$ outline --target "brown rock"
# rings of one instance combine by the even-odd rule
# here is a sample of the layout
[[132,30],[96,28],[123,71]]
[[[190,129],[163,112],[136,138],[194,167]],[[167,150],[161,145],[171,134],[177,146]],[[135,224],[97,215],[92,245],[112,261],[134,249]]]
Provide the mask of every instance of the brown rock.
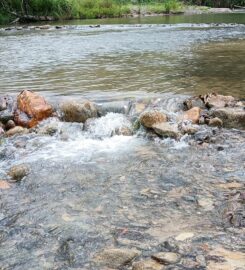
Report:
[[213,93],[209,94],[208,94],[201,97],[207,108],[214,108],[212,107],[218,108],[222,108],[227,106],[231,106],[235,104],[236,102],[234,97],[230,96],[226,96],[220,95]]
[[51,116],[53,112],[52,107],[46,102],[44,98],[37,94],[31,91],[25,90],[18,95],[17,100],[17,109],[15,113],[15,122],[19,125],[30,128],[35,126],[39,123],[38,122],[43,120]]
[[139,120],[142,125],[147,128],[153,128],[153,125],[160,123],[166,122],[167,120],[167,116],[163,113],[159,111],[153,110],[152,111],[148,111],[144,112],[140,115],[140,119]]
[[105,249],[97,254],[93,260],[95,263],[101,267],[106,266],[113,269],[118,269],[123,266],[129,263],[136,257],[141,254],[140,253],[140,252],[134,249],[124,249],[112,248],[108,248],[110,249]]
[[187,99],[183,102],[184,108],[185,110],[189,110],[193,108],[194,107],[198,107],[204,109],[205,107],[204,103],[200,97],[198,96],[194,96],[196,97],[192,97]]
[[223,122],[220,118],[216,117],[214,118],[213,118],[208,121],[208,125],[214,127],[222,127],[223,126]]
[[63,115],[63,120],[67,122],[76,122],[85,123],[87,119],[97,117],[98,113],[98,111],[95,104],[89,101],[81,101],[83,102],[75,101],[67,101],[63,103],[60,108]]
[[223,123],[223,127],[230,128],[245,129],[245,112],[244,108],[240,107],[233,107],[235,108],[228,107],[224,107],[226,108],[221,108],[212,110],[210,114],[211,116],[215,118],[216,117],[220,119]]
[[153,260],[149,259],[147,260],[141,261],[133,263],[133,267],[132,270],[163,270],[164,268],[164,266]]
[[5,133],[4,129],[0,126],[0,136],[5,134]]
[[13,136],[19,134],[19,135],[22,134],[28,133],[28,130],[27,129],[20,126],[17,126],[7,131],[6,134],[8,136]]
[[28,175],[29,171],[28,167],[26,165],[22,165],[22,164],[20,165],[16,165],[11,168],[8,173],[8,174],[13,180],[18,181],[22,180],[24,177]]
[[5,126],[6,130],[8,130],[14,128],[16,126],[14,121],[13,120],[9,120],[6,124]]
[[153,259],[158,261],[159,262],[163,264],[174,264],[180,261],[180,255],[172,252],[161,252],[157,253],[153,255],[152,256]]
[[176,124],[171,124],[167,122],[159,123],[152,126],[154,127],[152,127],[157,134],[163,137],[178,138],[180,134],[178,129],[178,125]]
[[193,108],[185,112],[183,116],[183,120],[188,120],[193,122],[191,123],[197,124],[199,123],[199,119],[201,114],[201,109],[198,107],[193,107]]

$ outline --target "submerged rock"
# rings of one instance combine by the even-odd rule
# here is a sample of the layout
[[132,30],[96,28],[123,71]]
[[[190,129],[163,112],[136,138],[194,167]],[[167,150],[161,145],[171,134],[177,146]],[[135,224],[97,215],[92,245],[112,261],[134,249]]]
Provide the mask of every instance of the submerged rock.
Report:
[[18,165],[11,167],[11,168],[8,173],[8,174],[13,180],[18,181],[22,180],[25,176],[27,176],[29,172],[29,168],[25,165]]
[[14,119],[17,124],[21,126],[31,128],[35,126],[41,121],[51,116],[53,112],[53,110],[51,106],[47,103],[45,99],[36,93],[32,92],[33,91],[24,90],[18,95],[17,100],[17,110],[15,111],[15,115]]
[[7,181],[1,180],[0,181],[0,190],[3,189],[9,189],[11,187],[9,183]]
[[117,269],[129,263],[136,257],[140,255],[139,251],[135,249],[125,249],[111,248],[107,248],[109,249],[105,249],[97,254],[94,259],[94,262],[101,267],[105,266],[113,269]]
[[180,257],[181,258],[179,254],[171,252],[159,252],[161,253],[157,253],[153,255],[152,254],[152,258],[163,264],[174,264],[180,261]]
[[28,133],[28,129],[24,128],[20,126],[16,126],[13,128],[9,129],[6,133],[7,136],[13,136],[19,134],[19,135],[22,134]]
[[97,108],[95,104],[89,101],[81,101],[83,102],[76,101],[72,100],[74,101],[67,101],[62,104],[61,105],[60,109],[63,116],[63,120],[67,122],[78,122],[85,123],[87,119],[96,117],[98,116],[98,112]]
[[153,127],[152,127],[157,134],[163,137],[168,137],[177,139],[179,137],[180,133],[178,129],[178,125],[176,124],[172,124],[167,122],[163,123],[154,124]]
[[153,110],[151,111],[147,111],[142,113],[140,116],[139,120],[142,125],[147,128],[153,128],[154,125],[168,121],[167,120],[167,116],[163,113],[159,111]]
[[159,263],[154,260],[150,259],[146,260],[145,260],[133,263],[133,267],[132,270],[164,270],[164,266],[163,265]]

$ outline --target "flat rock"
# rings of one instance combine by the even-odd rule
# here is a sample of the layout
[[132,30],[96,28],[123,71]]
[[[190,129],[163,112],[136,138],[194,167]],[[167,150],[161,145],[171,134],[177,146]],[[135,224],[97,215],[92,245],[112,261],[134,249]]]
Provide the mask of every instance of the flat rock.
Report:
[[8,182],[4,180],[0,180],[0,190],[3,189],[9,189],[11,187],[9,183]]
[[190,238],[194,237],[194,233],[189,232],[186,232],[182,233],[175,237],[176,240],[179,241],[184,241]]
[[178,262],[179,262],[180,258],[181,258],[179,254],[171,252],[160,252],[158,253],[157,253],[153,255],[152,256],[153,259],[158,261],[159,262],[163,264],[174,264]]
[[95,263],[101,267],[106,266],[113,269],[117,269],[129,263],[136,257],[140,255],[139,251],[135,249],[125,249],[113,248],[109,248],[101,251],[102,252],[97,253],[93,260]]
[[162,112],[155,110],[150,110],[152,111],[147,111],[142,113],[140,116],[139,120],[142,125],[147,128],[153,128],[154,125],[168,121],[167,120],[167,116]]
[[164,268],[164,266],[163,265],[159,263],[154,260],[150,259],[146,260],[133,263],[133,265],[132,270],[163,270]]
[[220,95],[213,93],[209,94],[208,94],[201,97],[207,108],[223,108],[229,106],[233,106],[236,102],[235,98],[231,96],[226,96]]
[[13,136],[19,134],[17,135],[28,133],[28,129],[24,128],[20,126],[16,126],[16,127],[9,129],[6,133],[7,136]]
[[163,122],[163,123],[154,124],[152,127],[157,134],[163,137],[178,138],[180,134],[178,129],[178,125],[176,124],[172,124],[167,122]]

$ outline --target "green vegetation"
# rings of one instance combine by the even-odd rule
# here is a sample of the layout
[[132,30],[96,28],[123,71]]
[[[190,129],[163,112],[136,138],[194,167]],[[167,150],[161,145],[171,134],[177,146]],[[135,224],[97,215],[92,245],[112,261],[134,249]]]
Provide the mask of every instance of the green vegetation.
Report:
[[0,23],[9,22],[19,15],[19,17],[26,15],[41,16],[51,16],[58,19],[64,19],[79,18],[83,19],[92,18],[119,17],[132,14],[133,13],[167,13],[179,11],[181,7],[179,0],[0,0]]
[[136,13],[140,14],[149,13],[173,13],[178,12],[183,8],[183,4],[200,5],[204,6],[204,5],[212,7],[231,7],[235,5],[241,6],[245,6],[245,0],[166,0],[0,0],[0,23],[8,23],[12,21],[17,17],[23,17],[27,15],[36,16],[50,16],[59,19],[79,19],[113,17],[119,17]]

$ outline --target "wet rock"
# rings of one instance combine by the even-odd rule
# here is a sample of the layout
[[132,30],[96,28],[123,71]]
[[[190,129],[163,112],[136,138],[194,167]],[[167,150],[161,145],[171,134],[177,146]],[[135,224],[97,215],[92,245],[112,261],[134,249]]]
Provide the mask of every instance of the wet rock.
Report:
[[149,259],[147,260],[141,261],[133,263],[133,265],[132,270],[163,270],[164,268],[164,266],[157,262],[153,260]]
[[5,189],[9,189],[11,187],[9,183],[7,181],[1,180],[0,180],[0,190],[3,189],[1,190]]
[[180,241],[184,241],[190,238],[194,237],[194,233],[190,232],[186,232],[182,233],[175,237],[175,240]]
[[163,264],[174,264],[180,261],[180,255],[176,253],[170,252],[160,252],[158,253],[157,253],[153,255],[152,256],[153,259],[158,261],[159,262]]
[[101,267],[106,266],[113,269],[117,269],[129,263],[136,257],[140,255],[139,251],[135,249],[124,249],[112,248],[108,248],[110,249],[105,249],[97,254],[94,259],[94,262]]
[[206,130],[201,130],[196,133],[195,132],[194,138],[199,144],[206,143],[207,143],[211,142],[213,135],[214,135],[212,131],[210,130],[204,129]]
[[177,124],[173,124],[166,122],[164,123],[162,123],[154,124],[152,127],[157,134],[163,137],[168,137],[177,139],[180,135]]
[[45,99],[36,93],[32,92],[33,91],[24,90],[18,95],[17,100],[17,109],[15,113],[15,117],[14,119],[15,121],[18,125],[26,127],[31,128],[35,126],[41,121],[51,116],[53,112],[52,107],[47,103]]
[[29,171],[29,168],[25,165],[21,164],[22,165],[18,165],[11,167],[11,168],[8,173],[8,174],[12,179],[13,180],[17,181],[21,181],[24,177],[28,175]]
[[97,108],[95,104],[89,101],[81,101],[83,102],[75,101],[67,101],[62,104],[60,108],[63,116],[63,120],[67,122],[78,122],[85,123],[87,119],[96,117],[98,116],[98,112]]
[[7,109],[7,102],[6,98],[2,97],[0,97],[0,111],[2,111]]
[[13,120],[9,120],[6,124],[5,126],[6,130],[8,130],[14,128],[16,126],[14,121]]
[[50,25],[42,25],[38,27],[43,30],[47,30],[50,29]]
[[193,108],[194,107],[198,107],[202,109],[206,108],[205,107],[204,103],[199,96],[194,96],[196,97],[192,97],[188,99],[187,99],[183,102],[184,108],[185,110],[189,110]]
[[199,123],[199,119],[201,115],[201,109],[198,107],[193,107],[193,108],[185,112],[182,118],[184,119],[182,120],[188,120],[193,122],[191,123],[197,124]]
[[111,102],[105,103],[98,105],[98,115],[101,116],[105,116],[106,114],[111,112],[116,113],[126,114],[127,110],[128,112],[129,102],[123,101],[114,101],[116,102]]
[[182,134],[186,134],[191,135],[196,134],[194,133],[198,132],[199,128],[198,130],[198,126],[196,126],[192,125],[189,121],[184,121],[180,123],[179,123],[178,127]]
[[13,120],[14,118],[15,103],[12,97],[8,96],[4,96],[6,97],[1,97],[1,99],[0,104],[1,102],[0,109],[0,122],[3,122],[1,123],[6,124],[9,120]]
[[133,134],[133,132],[131,128],[124,126],[123,127],[117,128],[115,130],[115,135],[130,136],[134,135]]
[[202,96],[201,97],[201,98],[206,106],[206,107],[210,109],[211,108],[215,107],[216,108],[223,108],[229,106],[233,106],[236,102],[235,98],[231,96],[226,96],[220,95],[213,93],[209,94],[206,95]]
[[5,133],[4,129],[0,126],[0,136],[4,135]]
[[147,111],[142,113],[140,116],[139,120],[142,125],[147,128],[153,128],[154,125],[168,121],[167,120],[167,116],[163,113],[159,111],[153,110],[151,111]]
[[220,118],[216,117],[215,118],[209,119],[208,124],[209,126],[216,127],[222,127],[223,126],[223,122]]
[[19,134],[17,135],[28,133],[28,129],[24,128],[20,126],[17,126],[7,131],[6,134],[8,136],[13,136]]
[[245,109],[242,107],[238,107],[230,108],[232,107],[228,107],[224,108],[221,108],[212,110],[210,113],[211,117],[215,117],[219,118],[223,122],[223,126],[227,128],[234,128],[241,129],[245,129]]

